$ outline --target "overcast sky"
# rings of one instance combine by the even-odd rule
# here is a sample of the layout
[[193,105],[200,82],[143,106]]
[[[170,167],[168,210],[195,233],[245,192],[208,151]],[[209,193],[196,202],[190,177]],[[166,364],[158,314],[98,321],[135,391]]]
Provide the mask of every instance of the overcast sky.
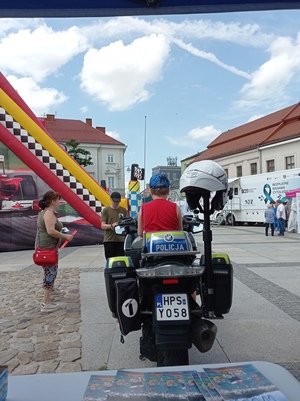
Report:
[[138,163],[151,173],[151,168],[158,165],[165,165],[167,156],[177,157],[179,161],[203,150],[217,136],[222,132],[295,103],[299,102],[300,50],[300,11],[267,11],[260,12],[166,16],[158,17],[136,17],[69,19],[2,19],[0,35],[0,69],[38,117],[48,113],[55,114],[59,118],[81,119],[92,118],[94,126],[105,126],[108,133],[128,146],[125,156],[126,164]]

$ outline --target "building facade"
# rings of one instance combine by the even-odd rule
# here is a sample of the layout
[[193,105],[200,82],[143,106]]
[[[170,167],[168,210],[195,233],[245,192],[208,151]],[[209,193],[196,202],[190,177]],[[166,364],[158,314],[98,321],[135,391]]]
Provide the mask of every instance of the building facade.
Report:
[[84,123],[80,120],[60,119],[51,114],[47,114],[46,118],[41,119],[50,135],[59,143],[65,147],[67,142],[73,139],[80,143],[80,147],[90,152],[92,159],[92,164],[83,168],[100,184],[104,186],[104,181],[109,192],[118,191],[124,196],[125,194],[125,176],[127,166],[124,166],[124,157],[127,146],[106,134],[105,127],[92,127],[92,118],[87,118]]
[[181,173],[183,173],[188,166],[192,163],[194,162],[195,158],[199,156],[200,154],[200,152],[197,152],[197,154],[195,154],[186,158],[181,160]]
[[268,115],[233,129],[224,132],[208,145],[207,149],[194,158],[193,162],[210,159],[219,163],[225,170],[229,178],[245,176],[300,167],[300,103],[291,106]]
[[[181,167],[176,165],[169,165],[165,166],[157,166],[153,168],[152,169],[152,175],[162,173],[166,174],[170,182],[170,191],[169,200],[176,201],[180,199],[181,197],[179,186],[180,179],[181,175]],[[177,157],[176,160],[177,162]]]

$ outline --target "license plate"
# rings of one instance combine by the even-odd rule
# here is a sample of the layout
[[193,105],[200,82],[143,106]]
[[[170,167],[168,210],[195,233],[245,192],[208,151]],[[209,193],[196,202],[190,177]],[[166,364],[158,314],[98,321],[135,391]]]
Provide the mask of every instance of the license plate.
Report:
[[156,294],[156,315],[157,321],[170,321],[185,320],[189,320],[189,314],[187,294]]

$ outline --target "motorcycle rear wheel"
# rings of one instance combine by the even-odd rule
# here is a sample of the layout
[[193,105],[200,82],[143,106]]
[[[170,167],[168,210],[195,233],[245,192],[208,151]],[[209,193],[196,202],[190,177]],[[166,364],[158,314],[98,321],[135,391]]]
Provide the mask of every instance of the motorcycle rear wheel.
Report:
[[157,367],[168,366],[189,365],[188,349],[175,349],[169,350],[171,349],[165,350],[157,349]]

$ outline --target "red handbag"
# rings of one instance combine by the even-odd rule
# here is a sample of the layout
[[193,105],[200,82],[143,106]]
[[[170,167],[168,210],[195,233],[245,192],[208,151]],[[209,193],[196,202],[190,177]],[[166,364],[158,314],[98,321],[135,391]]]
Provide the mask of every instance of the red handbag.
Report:
[[58,253],[57,248],[51,249],[46,249],[36,248],[36,249],[33,255],[33,260],[36,265],[41,266],[53,266],[57,264],[58,260]]

